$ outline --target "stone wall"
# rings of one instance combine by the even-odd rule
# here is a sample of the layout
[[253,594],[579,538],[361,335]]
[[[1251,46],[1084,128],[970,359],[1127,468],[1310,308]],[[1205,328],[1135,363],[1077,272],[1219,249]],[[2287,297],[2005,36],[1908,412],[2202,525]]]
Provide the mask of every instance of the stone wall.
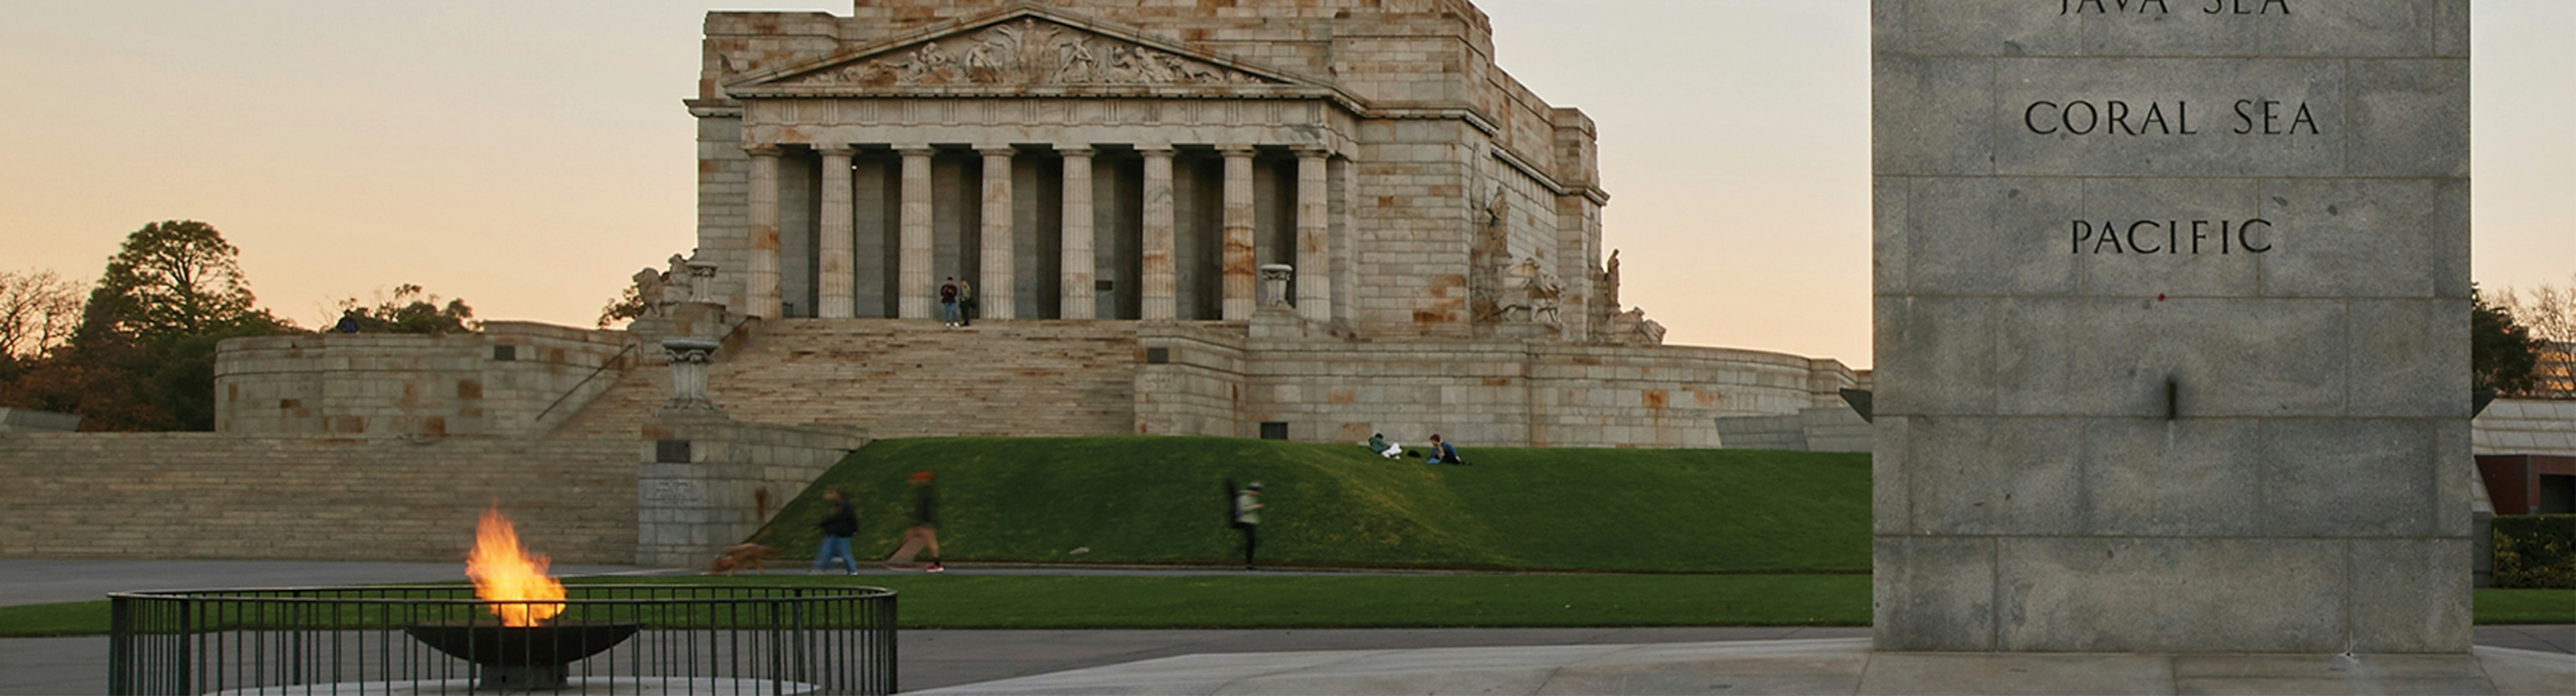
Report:
[[850,452],[864,446],[869,440],[855,429],[766,425],[740,422],[716,416],[660,416],[646,428],[637,477],[640,515],[635,543],[636,564],[684,568],[702,565],[716,552],[751,536],[784,505]]
[[2470,302],[2470,25],[2466,3],[2443,0],[2228,2],[2229,12],[2201,12],[2203,3],[2055,3],[1994,0],[1872,0],[1875,347],[1875,647],[1881,651],[2465,653],[2471,646]]
[[569,417],[640,360],[624,332],[585,330],[527,322],[488,322],[482,332],[441,336],[398,334],[324,334],[228,339],[219,345],[215,369],[217,432],[364,439],[504,436],[545,432]]
[[2523,454],[2576,456],[2576,400],[2498,399],[2472,421],[2471,441],[2474,455]]
[[1262,422],[1285,422],[1292,441],[1358,442],[1377,432],[1410,443],[1437,433],[1457,442],[1489,446],[1654,447],[1718,447],[1717,417],[1797,413],[1821,400],[1811,385],[1822,379],[1837,389],[1854,383],[1840,363],[1758,351],[1674,346],[1620,348],[1517,341],[1350,341],[1332,337],[1227,339],[1208,333],[1147,329],[1139,338],[1147,351],[1167,350],[1168,364],[1147,364],[1138,372],[1139,433],[1258,437]]
[[0,434],[0,516],[0,558],[274,559],[463,562],[480,512],[495,503],[517,522],[522,540],[533,550],[565,563],[631,563],[635,558],[637,519],[635,448],[632,440],[562,440],[451,439],[426,443],[255,437],[210,433]]

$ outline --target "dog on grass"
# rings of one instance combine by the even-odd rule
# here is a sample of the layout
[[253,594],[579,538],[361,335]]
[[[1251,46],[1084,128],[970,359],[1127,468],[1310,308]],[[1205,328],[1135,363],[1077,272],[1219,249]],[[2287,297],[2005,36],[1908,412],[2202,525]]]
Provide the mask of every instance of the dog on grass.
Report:
[[765,560],[780,557],[781,551],[755,543],[745,543],[726,548],[710,565],[709,574],[733,575],[736,571],[748,568],[765,575]]

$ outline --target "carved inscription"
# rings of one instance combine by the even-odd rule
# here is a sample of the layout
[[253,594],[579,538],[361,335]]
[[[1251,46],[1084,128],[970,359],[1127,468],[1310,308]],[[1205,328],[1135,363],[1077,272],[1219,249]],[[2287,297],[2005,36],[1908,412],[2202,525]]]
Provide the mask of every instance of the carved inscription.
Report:
[[[2241,220],[2072,220],[2069,225],[2070,253],[2081,255],[2203,255],[2263,254],[2274,250],[2269,239],[2276,225],[2265,218]],[[2181,137],[2202,135],[2189,99],[2073,99],[2032,101],[2022,112],[2022,126],[2034,135],[2065,137]],[[2222,114],[2223,132],[2239,136],[2322,136],[2322,129],[2307,103],[2247,98],[2233,100],[2228,115]],[[2060,0],[2060,15],[2166,15],[2175,12],[2168,0]],[[2289,0],[2183,0],[2187,8],[2196,3],[2201,14],[2241,16],[2291,15]]]
[[2142,220],[2130,222],[2074,220],[2071,225],[2071,254],[2141,254],[2194,255],[2209,254],[2230,255],[2239,253],[2262,254],[2274,250],[2268,239],[2274,225],[2269,220],[2257,218],[2242,221],[2224,220]]
[[[2060,15],[2089,14],[2169,14],[2173,11],[2166,0],[2060,0],[2061,10]],[[2197,1],[2200,13],[2214,15],[2251,15],[2290,14],[2289,0],[2175,0],[2189,7]]]
[[[2193,126],[2190,101],[2178,99],[2169,103],[2149,101],[2141,106],[2122,99],[2098,100],[2079,99],[2062,102],[2040,99],[2023,110],[2023,124],[2031,133],[2045,135],[2091,136],[2198,135],[2201,131]],[[2321,135],[2321,130],[2308,104],[2302,102],[2294,104],[2275,100],[2239,99],[2233,102],[2234,119],[2229,119],[2229,132],[2239,135]]]
[[1257,75],[1172,54],[1157,49],[1034,19],[1000,24],[973,34],[949,37],[794,78],[786,84],[811,85],[854,85],[868,87],[942,86],[1227,85],[1276,84]]

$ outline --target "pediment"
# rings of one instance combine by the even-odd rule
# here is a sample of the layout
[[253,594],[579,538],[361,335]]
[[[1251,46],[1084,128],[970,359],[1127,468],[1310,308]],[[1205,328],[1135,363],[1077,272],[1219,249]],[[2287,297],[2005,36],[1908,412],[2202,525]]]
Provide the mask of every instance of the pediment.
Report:
[[1026,7],[920,34],[900,37],[733,81],[727,90],[743,96],[770,94],[897,92],[917,90],[954,91],[1160,87],[1320,87],[1307,81],[1225,56],[1201,52],[1132,30],[1054,13],[1044,8]]

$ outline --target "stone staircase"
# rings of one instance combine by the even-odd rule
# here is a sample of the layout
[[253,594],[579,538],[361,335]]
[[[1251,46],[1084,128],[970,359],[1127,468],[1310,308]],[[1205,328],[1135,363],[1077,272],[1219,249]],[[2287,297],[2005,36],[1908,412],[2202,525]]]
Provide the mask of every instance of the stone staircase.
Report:
[[[1143,355],[1132,324],[1109,322],[980,322],[973,327],[950,329],[929,321],[845,320],[789,320],[769,325],[739,349],[720,354],[709,370],[710,397],[731,416],[744,421],[783,424],[830,423],[862,426],[872,437],[1090,435],[1134,432],[1134,379]],[[553,437],[634,437],[653,410],[669,398],[669,371],[656,364],[633,370],[553,433]]]

